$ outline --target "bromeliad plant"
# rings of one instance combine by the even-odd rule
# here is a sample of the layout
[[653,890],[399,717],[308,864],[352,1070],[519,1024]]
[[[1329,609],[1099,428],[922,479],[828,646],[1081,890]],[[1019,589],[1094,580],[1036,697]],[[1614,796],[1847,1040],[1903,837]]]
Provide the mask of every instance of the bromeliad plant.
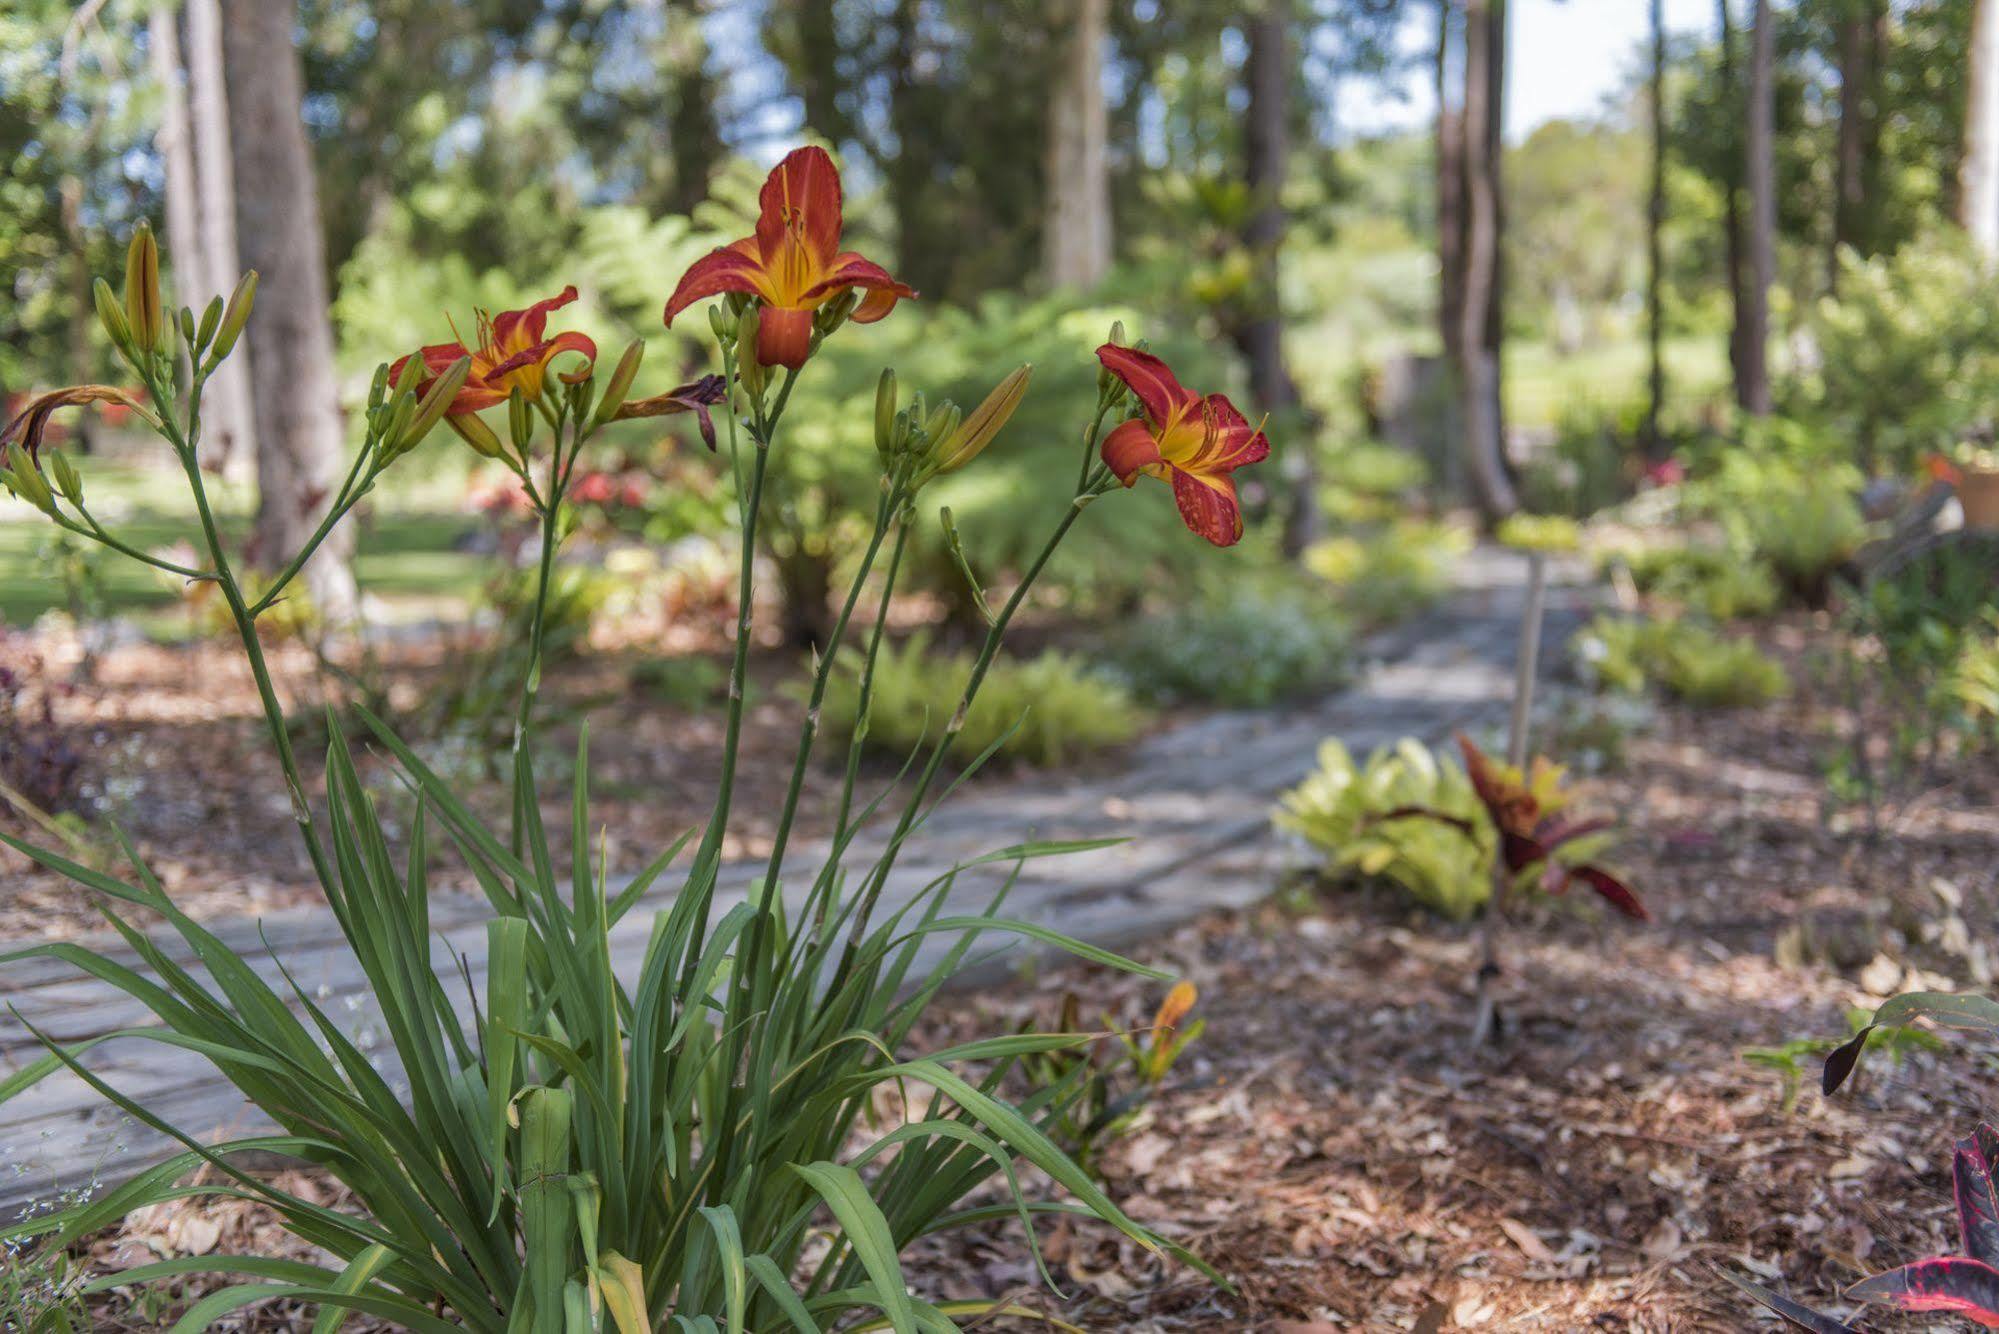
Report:
[[[101,392],[60,390],[6,429],[7,485],[60,525],[179,578],[214,584],[241,638],[306,853],[361,966],[409,1090],[399,1093],[288,974],[279,988],[177,908],[129,845],[125,879],[9,838],[23,853],[95,890],[145,971],[69,944],[24,951],[63,959],[143,1002],[161,1025],[65,1046],[0,1083],[0,1101],[65,1068],[187,1151],[88,1202],[0,1231],[0,1240],[63,1246],[145,1204],[203,1194],[256,1199],[334,1262],[324,1266],[252,1256],[177,1259],[117,1275],[120,1285],[210,1270],[249,1278],[196,1302],[178,1325],[188,1331],[269,1296],[320,1303],[323,1329],[356,1312],[424,1331],[822,1330],[874,1320],[901,1332],[943,1330],[992,1304],[929,1304],[910,1294],[898,1257],[919,1236],[991,1221],[1054,1212],[1093,1214],[1153,1250],[1173,1249],[1128,1218],[1049,1136],[1085,1091],[1081,1074],[1007,1100],[1000,1090],[1023,1059],[1087,1045],[1088,1033],[1011,1034],[912,1056],[910,1032],[982,934],[1011,933],[1155,978],[1154,970],[999,913],[1011,875],[978,912],[947,900],[976,866],[1011,867],[1079,845],[1017,844],[950,869],[909,893],[891,885],[900,858],[955,780],[942,773],[1007,630],[1048,561],[1086,509],[1144,471],[1172,479],[1191,528],[1220,545],[1241,533],[1229,471],[1268,452],[1224,398],[1195,399],[1145,352],[1108,344],[1073,488],[1050,491],[1052,534],[989,621],[952,712],[911,762],[907,788],[860,793],[858,740],[847,749],[830,848],[814,866],[786,861],[830,673],[865,593],[877,587],[860,670],[864,721],[888,608],[923,485],[985,450],[1026,388],[1022,372],[971,413],[903,400],[885,373],[875,418],[881,482],[875,522],[813,676],[771,851],[743,902],[722,893],[721,856],[736,797],[758,526],[792,388],[822,343],[911,293],[868,262],[839,252],[839,177],[824,152],[801,149],[770,174],[755,235],[696,264],[667,305],[668,319],[707,295],[722,373],[652,398],[635,398],[637,344],[602,376],[591,342],[545,326],[570,295],[478,322],[478,346],[442,343],[376,374],[359,454],[312,541],[252,593],[216,525],[198,463],[203,388],[249,318],[255,277],[200,317],[160,311],[154,243],[140,232],[122,304],[99,284],[101,318],[149,397],[136,407],[180,462],[200,520],[202,556],[184,563],[134,550],[91,516],[76,468],[38,445],[48,410]],[[537,608],[544,608],[579,458],[603,422],[722,404],[740,499],[739,615],[712,816],[622,886],[591,853],[586,734],[573,770],[570,865],[557,869],[544,823],[533,739],[545,618],[534,616],[510,753],[512,818],[493,829],[379,719],[364,722],[405,775],[414,815],[391,822],[378,811],[339,729],[331,729],[323,804],[311,798],[258,630],[326,534],[439,422],[519,477],[542,531]],[[88,1048],[124,1037],[159,1042],[207,1059],[277,1126],[274,1133],[207,1148],[92,1072]],[[429,941],[430,850],[441,830],[490,902],[484,978],[461,993]],[[245,1173],[235,1158],[255,1149],[313,1162],[349,1186],[364,1212],[337,1213]],[[636,968],[613,968],[612,935],[672,869],[679,886],[653,914]],[[159,912],[202,961],[197,977],[123,919],[127,906]],[[1018,1177],[1024,1159],[1071,1198],[1030,1201]],[[503,431],[480,416],[505,406]]]

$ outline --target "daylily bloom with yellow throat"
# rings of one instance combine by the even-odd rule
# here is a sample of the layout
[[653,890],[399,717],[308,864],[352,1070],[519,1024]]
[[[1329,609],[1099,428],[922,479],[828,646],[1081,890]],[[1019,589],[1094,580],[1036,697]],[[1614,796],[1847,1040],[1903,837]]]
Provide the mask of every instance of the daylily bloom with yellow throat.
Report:
[[[564,382],[575,383],[588,375],[597,355],[595,343],[584,334],[568,330],[549,338],[546,329],[549,313],[578,299],[573,284],[556,296],[539,301],[522,310],[502,312],[495,316],[476,312],[478,347],[468,348],[462,341],[424,347],[419,353],[425,368],[425,386],[464,356],[473,358],[471,370],[447,411],[453,416],[483,410],[506,402],[516,386],[532,401],[541,395],[549,363],[560,353],[575,352],[586,360],[577,371],[560,373]],[[410,358],[406,357],[392,365],[389,380],[397,382]]]
[[711,252],[688,269],[664,308],[665,324],[696,301],[729,292],[752,296],[760,302],[755,354],[760,365],[800,368],[810,353],[815,310],[849,288],[865,292],[849,318],[865,324],[886,316],[898,299],[916,296],[914,290],[894,279],[882,266],[839,248],[843,225],[841,181],[837,169],[824,149],[804,146],[789,153],[770,174],[759,195],[760,214],[753,235]]
[[1098,349],[1099,362],[1129,388],[1143,414],[1124,422],[1105,435],[1100,448],[1101,458],[1124,486],[1131,487],[1142,473],[1170,482],[1187,528],[1217,546],[1231,546],[1242,537],[1243,524],[1233,471],[1269,457],[1268,441],[1221,393],[1202,397],[1183,387],[1166,363],[1147,352],[1108,343]]

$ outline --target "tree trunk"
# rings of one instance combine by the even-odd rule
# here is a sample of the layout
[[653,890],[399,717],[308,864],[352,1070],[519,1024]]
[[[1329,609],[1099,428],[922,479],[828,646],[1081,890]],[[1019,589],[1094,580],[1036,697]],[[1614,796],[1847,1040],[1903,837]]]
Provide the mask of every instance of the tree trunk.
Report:
[[1057,0],[1058,11],[1067,22],[1066,47],[1056,96],[1050,109],[1046,165],[1048,194],[1043,235],[1043,260],[1046,279],[1052,287],[1094,288],[1108,273],[1113,256],[1107,155],[1108,113],[1103,94],[1103,52],[1108,16],[1108,0]]
[[1747,145],[1747,172],[1750,200],[1750,280],[1744,312],[1744,408],[1755,416],[1767,415],[1772,407],[1767,356],[1769,332],[1769,295],[1775,280],[1776,207],[1774,173],[1774,27],[1771,0],[1754,0]]
[[804,103],[806,128],[832,141],[837,146],[853,136],[853,124],[837,100],[841,85],[838,61],[839,43],[835,0],[794,0],[793,10],[799,48],[803,55],[794,71]]
[[1467,188],[1461,343],[1463,367],[1459,385],[1464,447],[1474,501],[1489,526],[1518,508],[1504,456],[1502,426],[1497,409],[1498,376],[1495,356],[1488,342],[1487,327],[1495,300],[1499,242],[1493,137],[1490,131],[1496,51],[1491,5],[1497,0],[1466,0],[1463,138]]
[[164,5],[155,5],[148,15],[148,44],[154,77],[160,88],[162,108],[161,126],[154,140],[163,166],[169,266],[173,277],[173,293],[178,303],[192,307],[198,316],[215,287],[204,272],[198,216],[197,185],[176,11]]
[[[1248,21],[1248,54],[1245,74],[1249,97],[1245,134],[1245,178],[1254,206],[1243,239],[1256,265],[1249,303],[1236,324],[1234,340],[1247,365],[1252,399],[1261,414],[1296,422],[1301,397],[1284,359],[1279,255],[1286,224],[1281,200],[1287,164],[1291,72],[1286,15],[1281,0],[1268,0]],[[1299,432],[1296,442],[1280,456],[1285,486],[1283,549],[1288,556],[1299,556],[1318,535],[1320,524],[1312,453],[1305,442],[1310,432]]]
[[1825,255],[1825,291],[1839,291],[1839,248],[1846,245],[1867,253],[1867,147],[1871,138],[1869,122],[1873,116],[1873,36],[1878,14],[1851,9],[1839,22],[1839,153],[1833,165],[1833,239]]
[[[335,379],[324,248],[315,179],[301,115],[301,68],[293,43],[294,5],[273,0],[224,0],[222,34],[236,190],[235,213],[246,261],[261,274],[256,310],[245,334],[252,358],[259,493],[252,557],[267,567],[290,559],[315,530],[337,482],[344,432]],[[307,567],[307,583],[316,611],[332,626],[350,625],[357,614],[357,597],[349,562],[351,531],[342,526]]]
[[1647,221],[1648,260],[1646,301],[1649,368],[1647,405],[1642,444],[1646,457],[1655,462],[1665,457],[1665,443],[1660,421],[1665,393],[1665,377],[1663,353],[1663,228],[1666,214],[1665,175],[1666,142],[1664,88],[1666,53],[1663,0],[1650,0],[1652,67],[1649,92],[1652,138],[1651,187]]
[[1463,115],[1451,83],[1454,1],[1439,0],[1437,42],[1434,71],[1437,108],[1436,175],[1436,218],[1439,270],[1439,333],[1446,356],[1454,367],[1461,362],[1458,349],[1462,325],[1465,167]]
[[[228,295],[243,271],[238,246],[236,191],[219,0],[187,0],[189,110],[192,136],[195,215],[201,250],[195,270],[199,280],[182,293],[188,304],[199,310],[213,295]],[[252,396],[254,350],[245,339],[204,391],[204,465],[246,481],[253,475],[256,455],[256,416]]]
[[1999,259],[1999,0],[1974,0],[1971,39],[1967,59],[1967,105],[1963,156],[1960,168],[1959,221],[1984,255]]
[[670,5],[666,17],[668,32],[663,58],[671,88],[668,100],[667,137],[672,163],[672,180],[666,203],[671,212],[686,214],[708,196],[710,178],[724,151],[717,119],[715,89],[706,67],[708,48],[700,11],[691,7],[679,14]]
[[[1491,368],[1491,409],[1501,442],[1506,438],[1504,403],[1504,309],[1507,286],[1506,237],[1507,214],[1504,175],[1504,117],[1508,19],[1507,0],[1488,0],[1486,22],[1490,32],[1488,65],[1485,169],[1490,177],[1493,202],[1493,266],[1484,327],[1484,345]],[[1499,463],[1511,478],[1511,467],[1502,446]]]
[[[1727,155],[1723,184],[1725,261],[1731,313],[1731,323],[1728,349],[1732,383],[1738,407],[1748,407],[1747,384],[1746,324],[1747,312],[1745,261],[1746,249],[1741,205],[1742,171],[1734,153]],[[1719,39],[1719,71],[1725,123],[1736,124],[1741,110],[1740,89],[1735,67],[1735,32],[1728,0],[1717,0]]]

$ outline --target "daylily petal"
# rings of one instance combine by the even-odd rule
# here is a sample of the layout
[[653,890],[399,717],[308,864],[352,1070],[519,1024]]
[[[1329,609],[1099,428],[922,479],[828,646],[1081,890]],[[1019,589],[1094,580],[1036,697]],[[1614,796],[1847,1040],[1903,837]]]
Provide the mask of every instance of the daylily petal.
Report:
[[1202,402],[1202,417],[1208,428],[1208,435],[1197,455],[1187,466],[1200,471],[1229,471],[1262,461],[1270,454],[1268,441],[1261,432],[1253,428],[1224,394],[1209,394]]
[[1172,471],[1173,489],[1182,517],[1191,531],[1219,547],[1231,546],[1241,539],[1243,531],[1243,521],[1233,479],[1225,474],[1203,477],[1175,467]]
[[1141,472],[1149,467],[1155,467],[1162,463],[1156,436],[1141,418],[1132,418],[1119,425],[1105,436],[1100,447],[1100,457],[1126,487],[1133,485]]
[[543,359],[544,365],[556,356],[568,352],[578,353],[585,359],[577,369],[561,373],[560,378],[571,384],[579,383],[591,375],[597,355],[597,350],[593,340],[580,332],[566,331],[558,335],[546,344],[548,351]]
[[756,240],[763,261],[774,262],[787,238],[795,235],[802,241],[810,258],[822,267],[829,267],[838,249],[842,228],[842,190],[838,170],[825,150],[811,146],[794,149],[771,172],[759,194],[760,215],[756,225]]
[[1169,367],[1159,358],[1149,353],[1108,343],[1096,349],[1100,362],[1130,388],[1150,421],[1156,426],[1163,426],[1179,412],[1190,410],[1200,402],[1199,398],[1180,384]]
[[767,366],[784,366],[794,370],[802,367],[810,352],[814,319],[812,309],[800,307],[767,306],[760,312],[757,333],[757,358],[760,364]]
[[887,315],[899,299],[916,297],[915,290],[893,278],[885,268],[852,252],[845,252],[835,257],[830,274],[804,294],[807,301],[817,301],[839,290],[851,287],[866,289],[866,294],[850,317],[855,323],[871,323]]
[[768,296],[769,277],[756,252],[756,241],[746,238],[711,252],[689,268],[665,306],[664,323],[670,327],[675,316],[695,302],[726,292]]
[[1599,867],[1592,865],[1574,867],[1569,873],[1571,877],[1584,883],[1594,890],[1617,911],[1637,920],[1649,920],[1649,913],[1637,896],[1624,881]]
[[578,294],[577,289],[571,284],[556,296],[539,301],[522,310],[503,312],[493,318],[492,325],[494,341],[502,350],[513,346],[517,339],[522,343],[538,343],[543,340],[548,313],[576,301]]

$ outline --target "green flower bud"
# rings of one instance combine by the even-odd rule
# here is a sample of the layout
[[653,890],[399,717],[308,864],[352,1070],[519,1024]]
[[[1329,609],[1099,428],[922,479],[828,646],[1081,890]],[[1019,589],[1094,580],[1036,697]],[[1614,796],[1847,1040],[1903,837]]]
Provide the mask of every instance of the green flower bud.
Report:
[[59,449],[50,453],[50,468],[54,475],[57,491],[73,505],[80,508],[83,504],[83,484],[80,474],[65,452]]
[[135,230],[128,246],[125,275],[124,308],[134,347],[145,354],[158,350],[164,339],[164,311],[161,303],[158,248],[149,225],[142,220]]
[[52,518],[57,514],[52,493],[24,449],[17,443],[10,443],[6,456],[7,468],[2,475],[9,488],[18,496]]
[[393,443],[393,457],[406,453],[422,441],[445,415],[469,374],[472,362],[470,356],[462,356],[454,362],[436,380],[417,406],[409,422]]
[[191,349],[191,355],[197,355],[208,346],[216,334],[224,309],[223,299],[218,295],[211,298],[200,320]]
[[93,296],[100,322],[110,340],[121,352],[130,353],[132,346],[130,326],[123,309],[118,303],[109,284],[100,276],[93,282]]
[[508,415],[511,440],[518,455],[525,457],[531,445],[533,433],[533,419],[530,407],[523,390],[515,385],[510,394],[508,404]]
[[757,336],[760,324],[758,307],[752,306],[744,311],[738,323],[736,350],[736,362],[739,379],[745,389],[754,397],[761,397],[764,381],[763,367],[758,363],[756,354]]
[[896,376],[893,369],[884,369],[878,381],[875,405],[875,441],[878,452],[885,459],[891,455],[895,427],[897,386]]
[[932,452],[932,466],[937,473],[948,473],[963,467],[979,455],[1010,419],[1024,397],[1032,371],[1032,364],[1024,364],[1001,381],[952,434],[937,440]]
[[503,453],[503,443],[487,424],[474,412],[447,416],[444,421],[463,441],[482,457],[499,458]]
[[243,275],[227,302],[206,364],[211,370],[231,353],[250,315],[253,306],[258,280],[257,271],[251,270]]
[[627,398],[643,357],[644,345],[640,340],[633,340],[626,348],[605,386],[603,398],[596,410],[592,425],[599,426],[613,419]]
[[389,363],[379,363],[372,377],[367,402],[368,411],[372,414],[381,407],[386,398],[389,372]]

